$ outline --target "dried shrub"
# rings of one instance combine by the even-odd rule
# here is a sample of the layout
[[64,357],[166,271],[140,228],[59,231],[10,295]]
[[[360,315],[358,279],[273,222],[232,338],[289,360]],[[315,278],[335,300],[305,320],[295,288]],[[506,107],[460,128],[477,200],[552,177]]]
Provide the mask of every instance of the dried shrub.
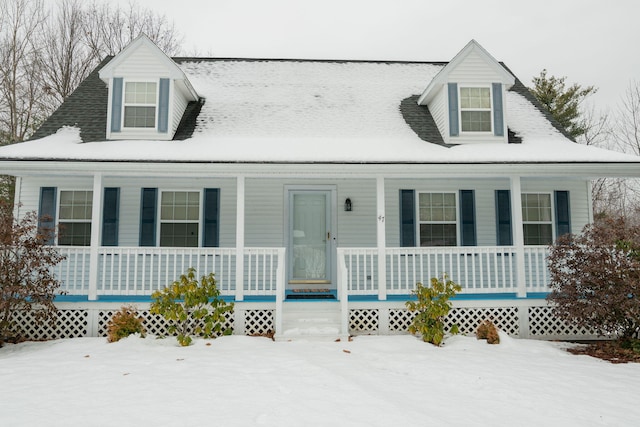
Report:
[[593,224],[585,227],[581,235],[566,235],[558,239],[551,249],[548,259],[551,292],[546,299],[551,303],[555,315],[568,322],[594,331],[600,334],[616,336],[623,340],[629,340],[638,334],[640,327],[640,248],[640,227],[630,223],[623,218],[604,217]]
[[63,293],[59,291],[61,283],[55,276],[53,267],[66,258],[55,247],[48,244],[54,237],[55,229],[42,227],[45,221],[39,226],[36,211],[29,212],[20,218],[13,218],[13,205],[4,200],[0,200],[0,346],[3,340],[15,340],[18,334],[12,320],[14,312],[33,310],[36,320],[41,322],[47,320],[54,321],[58,312],[54,303],[55,295]]
[[130,335],[137,333],[143,336],[145,331],[143,325],[144,319],[138,315],[136,307],[129,305],[124,305],[118,312],[114,313],[109,322],[107,330],[109,342],[115,342]]
[[494,324],[489,320],[485,320],[481,322],[476,331],[476,339],[486,339],[488,344],[499,344],[500,340],[498,330]]

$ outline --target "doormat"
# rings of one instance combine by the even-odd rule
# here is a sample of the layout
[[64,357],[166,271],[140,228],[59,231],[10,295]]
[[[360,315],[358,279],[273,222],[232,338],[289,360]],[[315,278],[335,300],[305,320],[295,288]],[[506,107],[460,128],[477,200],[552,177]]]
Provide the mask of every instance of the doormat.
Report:
[[294,294],[288,294],[286,297],[287,300],[291,300],[312,299],[336,299],[336,298],[333,294],[325,293],[298,293]]
[[292,292],[297,293],[329,293],[330,291],[331,290],[327,288],[324,288],[320,289],[293,289]]

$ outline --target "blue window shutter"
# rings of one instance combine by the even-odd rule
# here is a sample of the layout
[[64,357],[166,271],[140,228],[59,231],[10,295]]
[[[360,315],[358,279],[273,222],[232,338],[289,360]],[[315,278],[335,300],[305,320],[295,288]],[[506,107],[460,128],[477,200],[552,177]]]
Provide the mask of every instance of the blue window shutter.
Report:
[[504,136],[504,118],[502,92],[502,83],[492,83],[493,102],[494,124],[494,136]]
[[204,190],[204,203],[203,210],[204,208],[203,216],[204,220],[203,233],[203,247],[219,247],[219,198],[220,190],[216,188],[208,188]]
[[102,246],[118,246],[119,217],[119,195],[120,189],[116,187],[111,188],[104,188],[103,209],[102,240]]
[[[57,187],[40,187],[40,194],[38,218],[38,228],[39,232],[48,232],[53,230],[55,226],[56,203]],[[46,242],[46,244],[50,245],[54,244],[54,236],[52,233],[51,236]]]
[[457,83],[448,83],[448,92],[449,114],[449,131],[450,136],[459,136],[458,105],[458,94]]
[[556,231],[557,237],[559,237],[566,234],[571,233],[570,210],[569,191],[555,191],[555,204],[556,226]]
[[475,195],[474,190],[459,190],[460,208],[461,230],[461,246],[476,246],[477,242],[476,235]]
[[416,232],[415,209],[415,194],[414,190],[400,190],[400,247],[416,247]]
[[157,188],[143,188],[141,196],[140,230],[139,241],[139,246],[156,246],[156,224]]
[[121,132],[121,116],[122,112],[123,90],[123,78],[113,78],[112,99],[111,122],[111,132]]
[[167,133],[168,131],[169,98],[170,80],[165,78],[160,79],[159,92],[158,123],[158,132]]
[[496,214],[497,244],[499,246],[510,246],[513,244],[512,235],[511,203],[510,198],[510,190],[495,190]]

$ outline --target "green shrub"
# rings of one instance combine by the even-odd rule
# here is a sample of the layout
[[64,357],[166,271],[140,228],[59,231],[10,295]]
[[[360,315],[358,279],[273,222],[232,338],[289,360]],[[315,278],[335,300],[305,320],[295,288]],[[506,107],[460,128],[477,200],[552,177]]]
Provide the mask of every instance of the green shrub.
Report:
[[231,329],[221,330],[226,319],[224,314],[233,310],[233,303],[227,304],[220,296],[213,273],[201,277],[200,282],[196,279],[195,268],[189,268],[187,272],[169,286],[152,294],[151,312],[163,316],[169,323],[168,332],[177,334],[177,340],[183,346],[189,346],[192,341],[191,334],[197,335],[209,338],[221,334],[227,335],[231,333]]
[[115,342],[132,334],[138,333],[144,336],[143,318],[138,316],[137,309],[133,306],[128,305],[120,307],[122,308],[112,316],[109,322],[107,330],[109,342]]
[[[409,328],[409,332],[413,334],[419,333],[423,340],[438,346],[442,343],[445,335],[445,329],[444,320],[452,306],[448,300],[461,290],[460,286],[443,276],[442,280],[435,278],[431,278],[431,285],[426,287],[421,283],[416,284],[416,289],[411,292],[417,297],[417,301],[407,301],[406,306],[410,312],[418,311]],[[452,334],[458,334],[458,326],[454,324],[449,331]]]
[[488,344],[499,344],[500,340],[498,330],[494,324],[490,320],[486,320],[481,322],[476,331],[476,338],[480,340],[481,339],[486,339]]

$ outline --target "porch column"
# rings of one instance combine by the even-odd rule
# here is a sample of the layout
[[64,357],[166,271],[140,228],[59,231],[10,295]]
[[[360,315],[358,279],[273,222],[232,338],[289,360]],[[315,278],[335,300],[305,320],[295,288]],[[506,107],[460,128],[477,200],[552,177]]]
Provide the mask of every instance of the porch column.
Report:
[[385,218],[386,214],[385,207],[385,198],[384,177],[380,176],[376,178],[377,196],[377,241],[378,263],[378,296],[379,300],[387,300],[386,281],[386,239]]
[[88,293],[88,300],[97,300],[97,291],[99,268],[99,253],[102,216],[102,195],[103,177],[101,173],[96,173],[93,178],[93,191],[92,206],[91,229],[90,252],[89,286]]
[[22,178],[18,176],[16,178],[15,176],[14,196],[14,200],[13,217],[17,219],[20,218],[20,210],[21,192],[21,188]]
[[516,254],[516,274],[517,296],[521,298],[525,298],[527,293],[526,288],[525,259],[522,208],[521,185],[521,180],[519,176],[512,176],[510,179],[511,209],[513,217],[513,242]]
[[245,233],[245,176],[238,176],[237,179],[236,202],[236,288],[235,297],[236,301],[243,301],[244,291],[244,255]]

